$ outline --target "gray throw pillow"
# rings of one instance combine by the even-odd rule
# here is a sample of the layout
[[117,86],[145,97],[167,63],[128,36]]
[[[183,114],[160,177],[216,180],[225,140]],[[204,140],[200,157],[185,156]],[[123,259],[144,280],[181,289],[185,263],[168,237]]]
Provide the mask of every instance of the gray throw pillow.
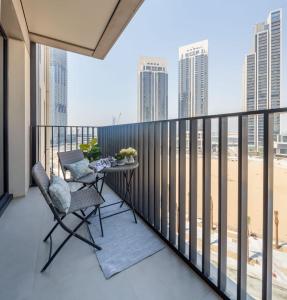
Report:
[[50,179],[49,193],[51,197],[52,202],[57,209],[61,212],[63,213],[67,213],[69,209],[71,201],[71,194],[69,186],[67,182],[60,177],[56,176],[52,176],[51,181]]
[[89,161],[86,159],[84,159],[77,162],[70,164],[68,164],[64,165],[65,168],[70,171],[71,174],[73,179],[77,180],[81,178],[94,172],[93,171],[90,167],[89,169]]

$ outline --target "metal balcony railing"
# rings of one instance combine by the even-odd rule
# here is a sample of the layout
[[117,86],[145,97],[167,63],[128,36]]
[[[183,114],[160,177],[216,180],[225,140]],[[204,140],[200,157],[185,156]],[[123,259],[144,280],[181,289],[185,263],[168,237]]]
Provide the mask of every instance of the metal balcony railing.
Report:
[[37,161],[41,161],[43,165],[48,173],[52,173],[57,175],[61,175],[61,172],[57,154],[57,152],[70,151],[70,150],[79,149],[79,145],[88,142],[97,136],[97,128],[94,126],[53,126],[40,125],[36,126],[33,126],[31,130],[31,139],[32,145],[31,149],[32,155],[31,161],[33,165]]
[[[43,135],[46,142],[49,130],[50,145],[45,144],[43,157],[45,162],[49,161],[54,173],[60,173],[57,163],[53,159],[57,151],[76,149],[81,141],[97,136],[103,157],[113,155],[122,148],[131,146],[137,149],[139,165],[132,182],[132,196],[137,212],[148,225],[160,235],[181,258],[223,297],[243,299],[254,296],[248,290],[249,233],[248,192],[252,178],[248,178],[248,163],[250,155],[255,155],[262,160],[262,200],[258,199],[258,205],[262,210],[262,251],[260,299],[272,299],[272,293],[273,219],[273,176],[274,154],[274,135],[278,131],[277,124],[278,116],[287,112],[287,108],[276,109],[168,120],[102,127],[59,127],[36,126],[36,132],[38,143]],[[112,174],[107,177],[107,183],[119,196],[124,197],[124,177],[120,174]],[[230,160],[235,161],[237,173],[236,194],[230,194],[228,187],[230,183],[228,178]],[[231,235],[229,225],[230,197],[236,198],[236,224]],[[236,247],[235,254],[236,266],[231,273],[229,269],[229,248],[230,240],[235,241]],[[258,127],[259,135],[255,151],[248,136],[252,135],[252,124]],[[217,210],[214,216],[214,201],[217,200]],[[59,142],[55,144],[55,133]],[[217,179],[214,184],[214,171]],[[217,162],[214,170],[213,161]],[[65,132],[62,137],[61,130]]]

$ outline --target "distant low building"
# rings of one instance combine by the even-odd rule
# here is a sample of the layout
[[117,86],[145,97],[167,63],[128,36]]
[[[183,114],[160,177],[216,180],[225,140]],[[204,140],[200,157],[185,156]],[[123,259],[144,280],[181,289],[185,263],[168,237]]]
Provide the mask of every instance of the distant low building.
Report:
[[274,141],[274,147],[276,156],[278,156],[287,157],[287,134],[279,134],[281,135],[277,135],[277,138],[275,143]]

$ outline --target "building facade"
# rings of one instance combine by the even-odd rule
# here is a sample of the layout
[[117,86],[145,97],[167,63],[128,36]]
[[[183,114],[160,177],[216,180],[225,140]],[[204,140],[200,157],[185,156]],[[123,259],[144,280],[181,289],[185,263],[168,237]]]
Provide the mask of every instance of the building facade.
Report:
[[50,102],[50,125],[56,125],[67,126],[67,53],[66,51],[54,48],[49,48],[50,55],[49,56],[49,64],[50,82],[49,86]]
[[204,40],[199,42],[187,45],[179,48],[179,60],[178,67],[179,71],[178,92],[178,114],[179,118],[191,117],[208,114],[208,40]]
[[[245,57],[244,70],[244,108],[248,111],[280,107],[281,93],[281,79],[282,59],[281,55],[282,39],[282,12],[280,9],[270,12],[266,22],[256,24],[253,41],[252,52]],[[249,117],[248,125],[248,144],[257,151],[263,144],[264,135],[263,122],[263,115],[257,115],[259,116]],[[280,133],[280,115],[274,115],[274,137]]]
[[168,118],[168,78],[167,65],[166,61],[160,58],[148,57],[144,57],[140,59],[138,66],[138,121],[141,122],[159,120],[163,120]]

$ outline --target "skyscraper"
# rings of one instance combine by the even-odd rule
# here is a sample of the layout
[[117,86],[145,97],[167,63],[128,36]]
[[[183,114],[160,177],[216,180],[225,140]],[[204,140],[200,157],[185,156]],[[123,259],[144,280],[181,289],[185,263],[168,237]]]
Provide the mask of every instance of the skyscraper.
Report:
[[[244,108],[248,111],[280,107],[281,91],[281,54],[282,32],[281,24],[282,20],[282,13],[281,9],[270,11],[267,21],[255,25],[255,29],[252,50],[245,58],[244,69]],[[260,146],[262,146],[264,137],[263,120],[263,115],[257,116],[250,116],[248,122],[248,142],[257,152]],[[280,133],[280,115],[274,115],[274,134],[276,135]]]
[[208,40],[204,40],[199,42],[187,45],[179,48],[179,77],[178,88],[179,92],[178,97],[178,114],[179,118],[192,117],[192,116],[205,115],[208,113]]
[[49,63],[50,71],[49,69],[50,75],[50,82],[49,86],[50,96],[50,119],[51,125],[60,125],[64,126],[67,125],[67,52],[63,50],[53,48],[49,48],[50,52]]
[[168,118],[168,80],[167,65],[166,61],[160,58],[150,57],[142,57],[139,62],[138,67],[138,122],[159,120],[163,120]]

